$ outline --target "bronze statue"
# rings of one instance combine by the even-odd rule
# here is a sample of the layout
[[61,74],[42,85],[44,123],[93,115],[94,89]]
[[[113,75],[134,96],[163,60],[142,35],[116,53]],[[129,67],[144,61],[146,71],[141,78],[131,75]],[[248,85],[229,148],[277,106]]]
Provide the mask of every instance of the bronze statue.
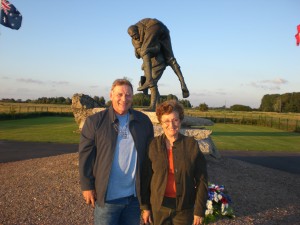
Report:
[[166,66],[170,66],[178,77],[181,85],[183,99],[189,97],[189,92],[185,83],[180,67],[175,58],[173,52],[168,28],[160,21],[156,19],[146,18],[133,25],[128,28],[128,34],[131,36],[133,45],[135,50],[135,55],[138,59],[141,58],[143,59],[143,63],[142,68],[144,71],[145,80],[141,79],[141,83],[137,90],[146,92],[149,88],[151,92],[151,101],[150,106],[148,110],[154,111],[158,102],[159,96],[157,85],[158,80],[160,79]]

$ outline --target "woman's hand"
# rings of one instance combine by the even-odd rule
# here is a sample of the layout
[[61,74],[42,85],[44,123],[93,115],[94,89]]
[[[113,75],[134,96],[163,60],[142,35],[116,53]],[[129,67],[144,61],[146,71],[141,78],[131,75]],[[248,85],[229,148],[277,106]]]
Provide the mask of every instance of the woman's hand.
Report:
[[194,218],[193,225],[199,225],[203,223],[204,218],[199,216],[194,215]]
[[143,210],[142,213],[142,217],[144,224],[152,223],[151,212],[150,210]]

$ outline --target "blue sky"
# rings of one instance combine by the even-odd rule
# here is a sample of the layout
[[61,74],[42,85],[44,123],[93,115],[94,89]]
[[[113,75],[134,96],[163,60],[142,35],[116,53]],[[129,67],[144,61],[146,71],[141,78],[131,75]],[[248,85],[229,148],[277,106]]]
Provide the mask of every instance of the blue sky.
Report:
[[[0,25],[0,98],[29,99],[36,99],[40,97],[71,97],[76,93],[83,93],[92,96],[102,96],[108,101],[111,83],[118,78],[126,77],[130,78],[136,90],[142,72],[141,67],[142,61],[134,57],[134,50],[126,28],[144,18],[158,18],[169,28],[174,54],[181,68],[190,92],[189,100],[194,107],[205,102],[209,107],[228,106],[238,104],[247,105],[254,108],[259,107],[262,97],[266,94],[281,94],[289,92],[300,92],[300,47],[296,46],[295,36],[300,19],[300,0],[209,0],[181,1],[177,0],[127,1],[116,0],[106,1],[52,0],[34,1],[9,0],[24,15],[21,30],[12,30]],[[175,94],[182,100],[179,80],[168,66],[158,84],[161,94]]]

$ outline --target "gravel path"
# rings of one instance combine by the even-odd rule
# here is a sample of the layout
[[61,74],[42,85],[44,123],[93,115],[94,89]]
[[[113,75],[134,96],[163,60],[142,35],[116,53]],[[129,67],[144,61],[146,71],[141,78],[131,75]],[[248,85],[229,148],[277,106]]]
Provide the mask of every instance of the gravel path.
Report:
[[[0,224],[6,225],[13,224],[73,224],[92,224],[93,218],[93,213],[91,208],[86,206],[82,198],[79,185],[78,164],[78,154],[76,153],[62,155],[36,159],[32,159],[15,162],[0,163]],[[214,183],[219,184],[224,184],[232,199],[234,201],[233,206],[237,217],[232,220],[221,220],[213,224],[256,224],[260,225],[267,224],[287,224],[292,225],[300,224],[300,175],[292,174],[273,169],[251,164],[234,159],[224,158],[217,160],[209,158],[208,163],[209,180]]]

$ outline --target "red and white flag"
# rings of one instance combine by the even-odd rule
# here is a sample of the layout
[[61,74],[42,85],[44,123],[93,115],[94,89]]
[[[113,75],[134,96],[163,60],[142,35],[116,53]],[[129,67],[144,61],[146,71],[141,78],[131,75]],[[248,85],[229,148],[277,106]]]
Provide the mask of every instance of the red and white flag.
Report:
[[296,35],[295,34],[296,41],[296,45],[299,46],[300,42],[300,25],[298,25],[297,28],[298,31]]

